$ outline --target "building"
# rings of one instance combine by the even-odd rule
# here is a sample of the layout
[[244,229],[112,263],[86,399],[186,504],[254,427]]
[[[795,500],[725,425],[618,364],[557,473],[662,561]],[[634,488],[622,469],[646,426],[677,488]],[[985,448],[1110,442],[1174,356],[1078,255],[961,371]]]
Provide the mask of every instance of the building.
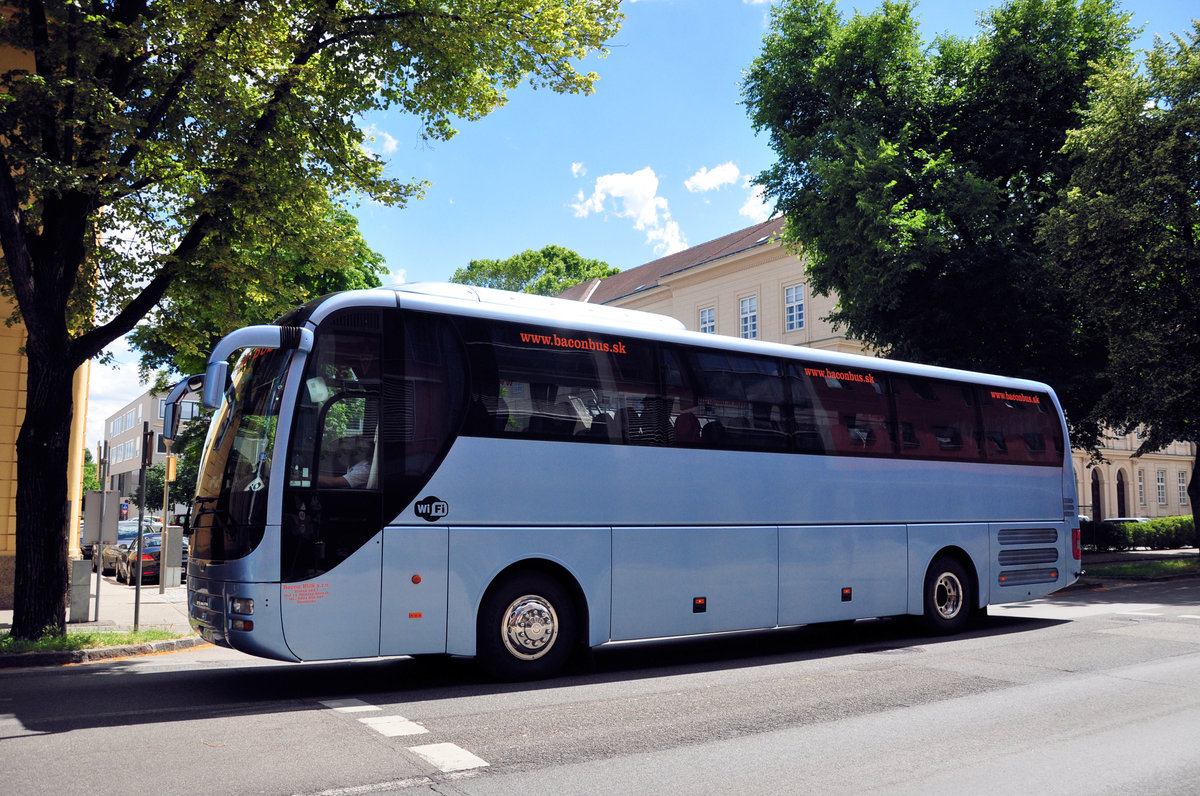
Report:
[[[854,353],[868,353],[862,343],[845,337],[824,320],[836,306],[836,297],[814,296],[808,288],[804,260],[786,250],[777,238],[785,223],[780,217],[603,279],[592,279],[564,291],[563,298],[654,312],[677,318],[692,330]],[[1195,444],[1175,442],[1162,451],[1133,458],[1139,443],[1136,434],[1105,437],[1101,451],[1105,461],[1096,464],[1085,451],[1074,454],[1080,513],[1097,519],[1121,516],[1160,517],[1191,513],[1186,488],[1194,465]]]
[[[166,447],[162,437],[166,393],[147,391],[105,420],[104,439],[108,452],[108,473],[107,488],[115,491],[123,498],[132,498],[137,488],[142,457],[144,423],[153,435],[151,464],[160,464],[166,461]],[[200,413],[200,404],[194,395],[189,395],[180,404],[181,427]]]
[[677,318],[693,330],[852,353],[863,353],[864,345],[835,331],[825,318],[836,305],[836,297],[813,296],[807,286],[804,263],[781,245],[777,237],[783,226],[783,219],[774,219],[606,278],[588,280],[561,293],[563,298],[659,313]]
[[[26,333],[22,323],[0,326],[0,609],[11,609],[13,605],[16,549],[16,507],[17,473],[16,440],[24,418],[27,363],[24,351]],[[75,412],[70,435],[70,458],[68,466],[68,502],[69,556],[80,557],[78,532],[81,504],[82,476],[88,379],[91,370],[86,362],[74,375],[73,390]],[[32,54],[4,46],[0,51],[0,71],[19,69],[32,71],[34,66]],[[0,317],[11,318],[15,303],[7,297],[0,297]]]

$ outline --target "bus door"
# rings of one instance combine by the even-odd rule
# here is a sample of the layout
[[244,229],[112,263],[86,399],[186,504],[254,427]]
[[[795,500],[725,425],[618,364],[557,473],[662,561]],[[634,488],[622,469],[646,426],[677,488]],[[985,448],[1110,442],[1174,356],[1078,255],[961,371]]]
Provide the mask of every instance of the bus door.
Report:
[[304,660],[378,656],[379,646],[380,569],[382,558],[382,501],[380,451],[381,363],[378,324],[369,322],[379,314],[358,310],[347,317],[335,315],[323,323],[306,367],[290,443],[281,540],[282,617],[285,639],[292,652]]

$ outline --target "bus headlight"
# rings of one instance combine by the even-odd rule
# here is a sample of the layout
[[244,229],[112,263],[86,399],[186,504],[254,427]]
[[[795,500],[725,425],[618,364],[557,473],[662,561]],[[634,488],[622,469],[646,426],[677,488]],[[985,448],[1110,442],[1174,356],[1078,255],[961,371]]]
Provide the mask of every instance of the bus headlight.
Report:
[[253,615],[254,611],[254,603],[253,599],[236,597],[231,599],[229,605],[231,613],[242,615]]

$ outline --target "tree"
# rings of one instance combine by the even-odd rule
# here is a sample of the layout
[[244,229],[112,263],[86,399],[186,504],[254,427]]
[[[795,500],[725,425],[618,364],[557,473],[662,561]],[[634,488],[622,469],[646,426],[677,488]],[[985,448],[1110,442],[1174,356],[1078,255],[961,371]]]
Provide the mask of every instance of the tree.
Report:
[[95,491],[101,489],[96,463],[89,449],[85,447],[84,454],[83,472],[81,486],[81,493],[85,496],[90,491]]
[[259,2],[127,0],[81,4],[72,0],[22,0],[0,19],[0,44],[26,62],[0,76],[0,228],[4,289],[12,293],[27,334],[27,407],[18,440],[14,636],[24,638],[65,630],[66,558],[66,478],[72,405],[71,375],[165,299],[187,309],[234,291],[250,292],[263,283],[262,259],[226,256],[251,242],[302,235],[322,198],[360,192],[397,207],[421,193],[422,183],[385,178],[382,161],[365,150],[358,120],[364,112],[392,107],[417,117],[423,138],[445,141],[454,134],[452,119],[477,120],[505,102],[507,92],[524,81],[559,92],[588,93],[596,77],[574,66],[618,31],[620,18],[616,0],[496,0],[448,4],[429,0],[263,0]]
[[[1101,69],[1091,80],[1093,98],[1080,127],[1068,137],[1066,151],[1077,158],[1064,202],[1050,213],[1043,227],[1043,239],[1056,255],[1078,305],[1087,312],[1108,354],[1107,387],[1092,410],[1095,420],[1125,433],[1139,427],[1146,433],[1137,455],[1159,450],[1175,439],[1200,444],[1200,136],[1200,23],[1195,21],[1187,39],[1175,35],[1171,44],[1158,40],[1139,71],[1131,61]],[[1200,493],[1196,460],[1187,490],[1196,520]]]
[[130,345],[141,352],[140,363],[143,379],[155,368],[189,375],[205,371],[208,354],[223,336],[244,325],[268,323],[293,307],[330,292],[381,286],[380,275],[387,272],[381,255],[369,248],[359,232],[356,219],[349,211],[324,197],[318,197],[310,221],[293,236],[282,237],[281,231],[263,230],[270,237],[231,247],[226,257],[249,264],[260,279],[243,290],[228,290],[215,294],[210,291],[181,291],[167,297],[128,335]]
[[501,289],[547,296],[555,296],[573,285],[594,278],[602,278],[619,273],[618,269],[600,260],[586,259],[574,251],[557,245],[548,245],[538,251],[528,250],[503,260],[472,260],[466,268],[458,269],[449,281],[456,283]]
[[[146,493],[144,506],[147,512],[161,510],[163,502],[163,493],[166,474],[166,466],[162,462],[151,466],[146,469]],[[141,507],[142,501],[140,483],[132,491],[133,503],[131,509],[131,516],[134,512],[133,507]]]
[[976,38],[939,37],[929,46],[922,41],[910,2],[886,2],[874,13],[843,20],[830,0],[793,0],[775,7],[762,51],[744,79],[743,94],[755,129],[767,133],[779,161],[757,178],[788,220],[783,239],[806,255],[813,290],[840,297],[832,321],[888,356],[1046,380],[1062,395],[1078,442],[1093,439],[1097,430],[1086,422],[1103,351],[1094,342],[1045,246],[1037,242],[1037,222],[1056,202],[1070,172],[1070,158],[1059,150],[1087,102],[1087,80],[1097,64],[1118,63],[1126,54],[1134,32],[1110,0],[1012,0],[986,14]]

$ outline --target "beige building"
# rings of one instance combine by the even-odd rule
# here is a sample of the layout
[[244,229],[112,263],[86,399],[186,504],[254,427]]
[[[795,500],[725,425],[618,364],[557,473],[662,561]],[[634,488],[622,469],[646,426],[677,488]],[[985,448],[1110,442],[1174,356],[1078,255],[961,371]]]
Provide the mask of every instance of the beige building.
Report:
[[[777,237],[785,222],[777,218],[606,278],[589,280],[564,291],[563,298],[654,312],[678,318],[691,330],[853,353],[865,353],[864,345],[835,331],[825,319],[836,305],[836,297],[814,296],[809,289],[803,260],[784,249]],[[1098,519],[1122,516],[1158,517],[1192,513],[1186,492],[1195,456],[1195,445],[1177,442],[1160,452],[1132,459],[1138,444],[1135,434],[1107,439],[1101,451],[1106,461],[1095,465],[1086,453],[1076,452],[1074,457],[1080,513]]]
[[[149,423],[149,430],[153,433],[151,465],[165,462],[167,453],[162,437],[163,421],[166,393],[155,393],[147,391],[105,420],[104,440],[108,447],[108,475],[107,488],[116,491],[124,498],[131,498],[137,490],[142,453],[144,423]],[[190,420],[199,414],[200,406],[195,396],[189,396],[180,403],[181,429]]]

